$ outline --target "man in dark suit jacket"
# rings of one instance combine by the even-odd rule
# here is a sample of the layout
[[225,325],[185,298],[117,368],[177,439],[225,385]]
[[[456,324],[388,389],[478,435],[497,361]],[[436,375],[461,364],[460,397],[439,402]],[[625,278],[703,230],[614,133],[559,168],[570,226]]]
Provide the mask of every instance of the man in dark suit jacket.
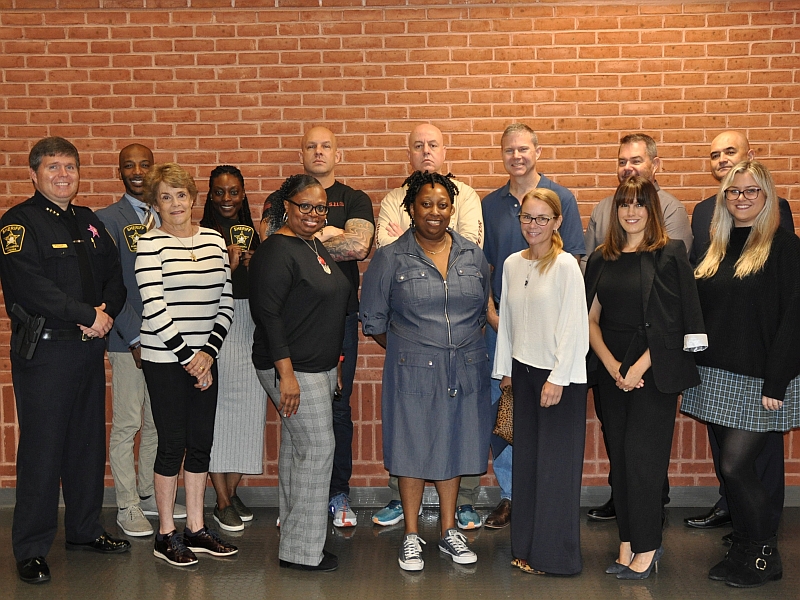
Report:
[[[758,474],[769,493],[772,511],[774,529],[777,530],[784,499],[784,487],[783,434],[779,432],[771,432],[768,441],[756,461]],[[744,134],[736,131],[724,131],[712,141],[710,153],[710,173],[720,183],[733,166],[745,160],[752,160],[755,154]],[[720,483],[720,498],[708,513],[684,519],[685,523],[688,527],[708,529],[730,524],[731,520],[726,497],[724,482],[720,476],[719,461],[719,446],[710,426],[708,432],[716,473]],[[694,238],[694,242],[690,256],[690,263],[696,267],[702,259],[710,244],[710,228],[716,201],[716,194],[695,205],[691,222]],[[794,233],[794,225],[790,206],[785,199],[779,197],[780,226]]]
[[[140,332],[142,320],[142,302],[134,274],[138,238],[159,223],[158,215],[142,201],[144,176],[154,162],[151,149],[139,144],[131,144],[122,149],[119,155],[120,178],[125,186],[125,194],[120,200],[96,213],[115,242],[119,253],[127,295],[123,310],[115,319],[113,328],[108,337],[108,354],[112,369],[113,413],[109,445],[109,458],[115,485],[118,508],[117,521],[120,528],[129,536],[147,536],[154,532],[145,515],[157,515],[154,492],[153,470],[158,440],[140,360]],[[134,460],[134,438],[141,429],[138,481]],[[175,516],[186,516],[185,508],[176,504]]]

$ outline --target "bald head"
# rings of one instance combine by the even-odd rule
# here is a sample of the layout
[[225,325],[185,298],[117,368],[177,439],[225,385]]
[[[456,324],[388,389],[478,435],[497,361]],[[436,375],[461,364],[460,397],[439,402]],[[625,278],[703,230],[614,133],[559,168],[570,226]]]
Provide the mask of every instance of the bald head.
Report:
[[120,151],[119,158],[119,162],[120,178],[123,182],[127,194],[137,199],[142,200],[144,192],[143,183],[144,176],[154,163],[154,158],[151,150],[146,146],[139,144],[132,144],[125,147]]
[[422,124],[415,127],[409,135],[408,152],[410,163],[414,171],[440,172],[445,160],[445,148],[441,131],[435,126],[428,124]]
[[749,142],[745,135],[737,131],[725,131],[714,138],[711,144],[710,153],[710,171],[712,175],[717,181],[721,181],[732,167],[745,160],[750,160],[754,157],[754,153],[750,148]]
[[302,138],[302,146],[299,155],[306,174],[316,177],[326,188],[333,184],[335,166],[341,161],[341,154],[337,148],[335,135],[327,127],[315,126],[308,130]]

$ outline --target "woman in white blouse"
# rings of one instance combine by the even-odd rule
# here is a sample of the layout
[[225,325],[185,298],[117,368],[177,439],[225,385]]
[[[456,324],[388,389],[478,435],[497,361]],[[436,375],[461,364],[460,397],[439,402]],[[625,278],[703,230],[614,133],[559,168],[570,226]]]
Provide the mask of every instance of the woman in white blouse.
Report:
[[528,573],[570,575],[580,573],[582,566],[580,547],[580,494],[585,437],[586,385],[585,357],[589,346],[588,317],[582,275],[577,261],[563,250],[563,243],[558,231],[562,218],[560,200],[552,190],[536,188],[524,196],[519,215],[521,231],[530,247],[508,257],[504,265],[494,378],[501,378],[501,388],[513,383],[514,401],[514,461],[512,475],[514,494],[514,509],[511,519],[512,564]]

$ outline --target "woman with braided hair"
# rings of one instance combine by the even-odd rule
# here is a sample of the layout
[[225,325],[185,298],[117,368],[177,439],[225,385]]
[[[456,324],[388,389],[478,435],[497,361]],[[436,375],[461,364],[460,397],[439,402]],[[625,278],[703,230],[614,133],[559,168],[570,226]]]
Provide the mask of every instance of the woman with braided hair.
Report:
[[337,557],[323,549],[327,527],[328,497],[335,443],[333,429],[332,401],[337,381],[337,366],[342,347],[345,317],[352,286],[321,243],[314,236],[324,225],[328,210],[326,192],[316,178],[304,174],[290,176],[275,194],[285,213],[283,224],[260,245],[250,264],[250,308],[256,325],[252,356],[259,380],[275,405],[281,418],[281,443],[279,459],[279,488],[281,533],[279,549],[280,567],[312,571],[333,571],[338,565]]
[[266,400],[250,358],[254,327],[249,308],[249,262],[259,244],[259,237],[255,230],[246,194],[243,176],[236,166],[220,165],[211,172],[201,225],[217,231],[223,236],[229,257],[235,310],[233,322],[218,358],[218,400],[209,471],[217,496],[217,502],[213,512],[215,520],[222,529],[229,531],[240,531],[244,529],[243,522],[253,520],[253,513],[237,495],[237,488],[244,474],[262,474],[264,428],[266,416]]
[[403,203],[413,225],[392,244],[378,249],[365,273],[362,286],[361,313],[364,335],[370,335],[386,349],[382,390],[383,448],[385,469],[398,476],[406,530],[398,559],[401,569],[418,572],[424,565],[418,528],[418,516],[426,480],[433,480],[439,496],[441,533],[437,548],[460,564],[474,563],[478,559],[456,527],[455,516],[460,475],[486,472],[491,429],[488,355],[481,330],[485,322],[489,288],[489,269],[481,248],[448,229],[457,190],[449,176],[416,171],[404,182],[408,189]]

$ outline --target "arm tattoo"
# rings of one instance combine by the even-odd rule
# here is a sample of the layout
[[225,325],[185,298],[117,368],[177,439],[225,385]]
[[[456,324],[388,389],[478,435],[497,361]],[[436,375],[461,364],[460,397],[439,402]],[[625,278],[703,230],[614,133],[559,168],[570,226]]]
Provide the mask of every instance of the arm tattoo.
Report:
[[363,260],[369,254],[375,229],[373,224],[364,219],[353,218],[346,221],[343,234],[332,238],[323,243],[325,247],[335,261]]

